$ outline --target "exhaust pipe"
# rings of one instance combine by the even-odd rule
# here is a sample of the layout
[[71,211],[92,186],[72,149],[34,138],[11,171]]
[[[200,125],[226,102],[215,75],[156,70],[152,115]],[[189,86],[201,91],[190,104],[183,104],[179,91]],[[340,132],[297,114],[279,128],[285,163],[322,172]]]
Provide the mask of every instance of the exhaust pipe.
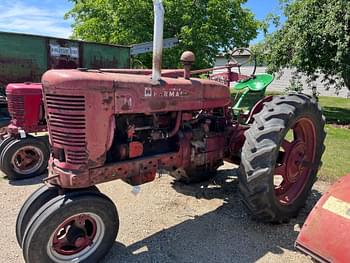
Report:
[[163,5],[163,0],[153,0],[154,6],[154,28],[153,51],[153,55],[152,76],[152,80],[153,84],[159,84],[161,77],[162,56],[163,44],[163,39],[164,17],[164,13],[165,13]]

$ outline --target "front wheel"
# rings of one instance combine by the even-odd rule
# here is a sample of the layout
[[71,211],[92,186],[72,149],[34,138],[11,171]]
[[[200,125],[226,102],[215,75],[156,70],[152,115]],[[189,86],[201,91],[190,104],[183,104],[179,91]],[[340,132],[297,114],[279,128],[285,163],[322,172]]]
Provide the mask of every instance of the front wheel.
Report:
[[23,236],[29,222],[35,213],[44,205],[51,200],[59,195],[59,188],[55,187],[48,187],[47,185],[43,185],[31,194],[22,206],[16,220],[16,235],[17,241],[21,248],[22,244]]
[[16,222],[16,236],[19,246],[22,247],[22,243],[24,234],[30,221],[34,216],[43,206],[54,198],[65,193],[70,192],[99,192],[99,190],[96,186],[92,186],[88,188],[70,190],[68,189],[61,189],[57,187],[51,186],[53,187],[48,187],[47,185],[43,185],[32,193],[25,202],[22,206],[18,214]]
[[12,180],[24,179],[39,175],[43,173],[47,167],[49,156],[49,149],[47,139],[41,138],[31,137],[31,136],[24,139],[17,139],[9,142],[1,153],[0,158],[1,167],[3,171],[8,177],[11,181]]
[[119,220],[117,211],[115,206],[111,200],[101,193],[85,192],[81,193],[73,192],[56,197],[41,208],[32,219],[25,232],[22,245],[24,257],[27,263],[31,263],[40,262],[44,263],[53,262],[97,262],[106,254],[113,244],[117,235],[119,227]]
[[305,204],[308,195],[315,181],[318,170],[321,164],[321,158],[325,148],[324,144],[325,136],[325,119],[316,101],[303,94],[292,94],[285,96],[275,96],[271,102],[266,103],[261,112],[254,116],[254,122],[250,128],[245,134],[246,140],[242,150],[242,159],[240,167],[240,177],[239,188],[244,203],[254,218],[267,222],[284,222],[295,216]]
[[8,144],[15,140],[16,139],[10,136],[9,136],[1,140],[0,141],[0,154],[1,154]]

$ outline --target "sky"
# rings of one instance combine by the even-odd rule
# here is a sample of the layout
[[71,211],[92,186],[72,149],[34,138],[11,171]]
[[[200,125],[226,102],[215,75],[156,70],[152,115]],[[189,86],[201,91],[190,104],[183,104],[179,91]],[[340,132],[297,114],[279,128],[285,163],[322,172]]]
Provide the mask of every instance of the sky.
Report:
[[71,21],[66,21],[63,17],[66,12],[71,8],[72,4],[67,0],[0,0],[0,31],[24,33],[43,35],[67,38],[72,34]]
[[[258,20],[262,20],[270,13],[278,14],[281,15],[281,11],[279,8],[279,0],[248,0],[246,4],[244,5],[248,8],[251,9],[255,16]],[[252,41],[253,44],[263,40],[264,36],[262,32],[261,31],[257,38]],[[269,29],[271,33],[275,28],[271,25]],[[283,23],[284,19],[282,16],[281,20]]]
[[[64,20],[63,15],[72,8],[72,3],[67,0],[0,0],[0,31],[24,33],[57,37],[68,38],[72,32],[71,25],[72,21]],[[257,19],[262,19],[269,13],[278,11],[278,0],[248,0],[245,6],[251,9],[255,14]],[[252,42],[255,43],[263,39],[263,34],[259,34],[259,36]]]

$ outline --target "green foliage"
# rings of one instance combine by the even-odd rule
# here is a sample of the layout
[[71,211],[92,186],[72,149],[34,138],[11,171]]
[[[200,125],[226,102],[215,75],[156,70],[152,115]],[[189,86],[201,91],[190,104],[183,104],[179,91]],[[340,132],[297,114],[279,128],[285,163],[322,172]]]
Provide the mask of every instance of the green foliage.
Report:
[[[181,42],[179,46],[175,48],[164,50],[163,59],[163,67],[178,67],[181,53],[185,50],[190,50],[195,52],[197,59],[196,67],[206,67],[213,64],[214,59],[219,49],[229,50],[235,47],[247,46],[250,40],[256,37],[259,24],[250,11],[242,7],[246,0],[164,0],[165,12],[164,38],[177,36]],[[149,0],[69,0],[74,2],[74,7],[65,15],[74,19],[73,29],[74,29],[73,37],[84,40],[127,45],[149,41],[153,40],[153,1]],[[151,54],[146,54],[138,57],[147,67],[151,67]]]
[[277,72],[286,67],[292,68],[296,68],[298,72],[302,72],[309,76],[310,83],[321,75],[319,74],[324,74],[325,86],[334,85],[338,87],[345,83],[350,90],[350,0],[285,0],[281,1],[286,18],[286,22],[273,33],[266,36],[264,43],[256,46],[254,50],[260,54],[259,61],[267,63],[270,72]]

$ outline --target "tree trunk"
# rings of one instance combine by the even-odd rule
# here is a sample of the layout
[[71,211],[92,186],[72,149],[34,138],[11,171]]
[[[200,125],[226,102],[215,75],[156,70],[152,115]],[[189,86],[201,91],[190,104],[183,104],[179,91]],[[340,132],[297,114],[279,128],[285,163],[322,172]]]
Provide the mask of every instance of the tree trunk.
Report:
[[343,77],[345,85],[348,89],[350,92],[350,73],[348,74],[346,75],[348,76],[344,76],[343,74]]

